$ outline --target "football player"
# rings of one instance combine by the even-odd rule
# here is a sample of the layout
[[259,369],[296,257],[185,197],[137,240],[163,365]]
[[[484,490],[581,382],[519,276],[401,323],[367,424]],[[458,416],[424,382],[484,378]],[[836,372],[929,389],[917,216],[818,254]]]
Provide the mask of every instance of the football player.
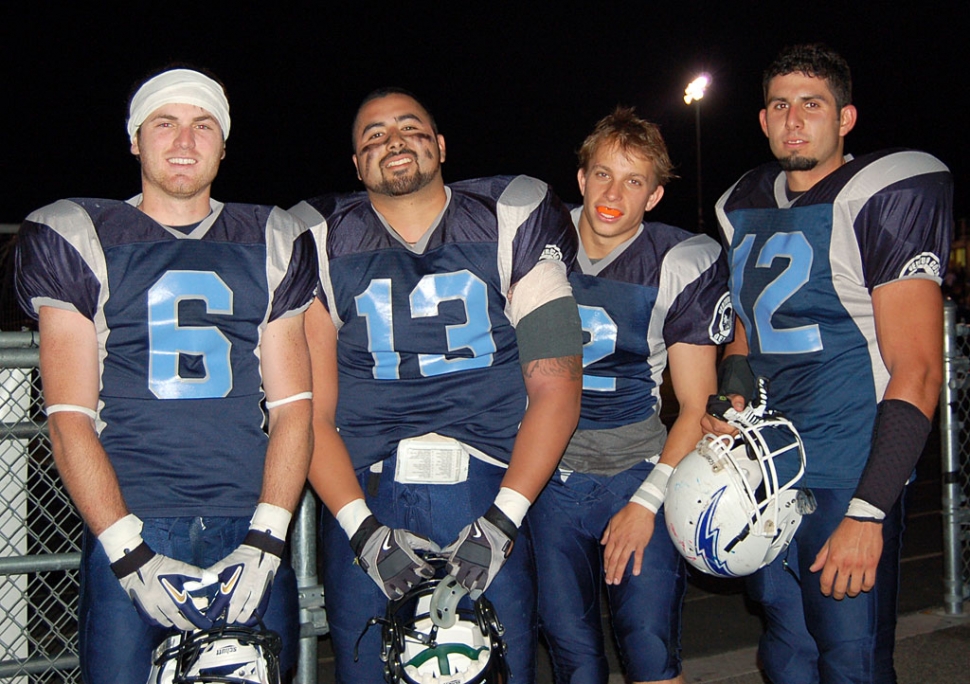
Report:
[[[952,214],[952,178],[943,163],[918,151],[890,150],[853,157],[844,153],[845,138],[856,123],[849,66],[841,56],[822,44],[787,47],[766,70],[763,80],[765,104],[759,120],[776,160],[746,174],[720,198],[716,209],[731,268],[731,293],[737,311],[737,334],[725,353],[728,383],[719,389],[742,406],[746,374],[770,378],[773,404],[801,430],[808,466],[802,484],[813,491],[818,509],[803,521],[786,553],[748,579],[749,593],[764,606],[768,625],[760,643],[760,658],[771,681],[787,683],[894,682],[893,655],[904,488],[923,449],[940,392],[943,355],[941,277],[948,261]],[[706,418],[708,428],[724,431],[725,424]]]
[[[700,421],[715,383],[717,345],[729,340],[733,315],[727,290],[727,266],[721,248],[713,239],[644,218],[660,202],[673,167],[658,127],[636,116],[631,108],[619,108],[599,122],[580,148],[578,180],[584,203],[571,212],[580,240],[576,270],[569,276],[586,335],[581,418],[558,470],[532,509],[531,518],[539,581],[541,626],[549,642],[556,682],[607,682],[609,671],[602,634],[600,596],[604,579],[625,675],[632,682],[682,682],[680,652],[681,607],[686,586],[684,562],[667,533],[662,507],[667,476],[701,438]],[[662,376],[669,362],[671,385],[681,410],[669,433],[660,418]]]
[[[23,307],[40,319],[40,366],[54,458],[64,483],[84,520],[79,617],[80,665],[85,683],[146,682],[154,649],[173,631],[263,621],[284,637],[284,671],[296,665],[298,606],[294,574],[282,557],[290,517],[300,498],[311,453],[310,367],[302,316],[314,293],[316,262],[312,238],[303,225],[277,207],[220,203],[209,196],[230,132],[229,106],[222,84],[198,70],[179,68],[164,70],[141,84],[131,99],[127,128],[132,153],[140,161],[142,193],[128,200],[65,199],[31,213],[21,228],[17,263],[19,296]],[[206,610],[197,608],[188,592],[209,585],[216,594]]]
[[533,682],[535,669],[535,576],[525,514],[556,466],[579,417],[582,331],[566,273],[575,256],[576,238],[565,209],[544,182],[524,176],[495,177],[444,185],[441,169],[447,146],[427,108],[408,92],[384,88],[364,98],[353,125],[354,163],[366,193],[312,199],[292,209],[309,224],[317,242],[320,270],[318,297],[306,315],[314,377],[314,452],[309,479],[329,509],[321,518],[324,576],[339,681],[372,683],[381,680],[380,637],[374,629],[362,638],[357,659],[354,646],[367,621],[433,571],[417,552],[437,548],[448,558],[447,569],[476,598],[485,591],[504,621],[513,681]]

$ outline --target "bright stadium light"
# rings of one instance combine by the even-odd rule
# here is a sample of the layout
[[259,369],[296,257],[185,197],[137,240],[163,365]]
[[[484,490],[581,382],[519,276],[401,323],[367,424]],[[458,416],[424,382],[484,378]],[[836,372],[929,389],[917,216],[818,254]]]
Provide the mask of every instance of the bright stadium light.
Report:
[[688,105],[703,98],[706,90],[711,81],[710,74],[703,73],[689,83],[685,90],[684,101]]
[[683,101],[688,105],[694,104],[695,110],[696,140],[697,174],[697,201],[698,223],[698,232],[703,234],[704,230],[702,184],[701,165],[701,136],[700,101],[704,96],[706,89],[711,83],[711,76],[706,73],[702,73],[687,85]]

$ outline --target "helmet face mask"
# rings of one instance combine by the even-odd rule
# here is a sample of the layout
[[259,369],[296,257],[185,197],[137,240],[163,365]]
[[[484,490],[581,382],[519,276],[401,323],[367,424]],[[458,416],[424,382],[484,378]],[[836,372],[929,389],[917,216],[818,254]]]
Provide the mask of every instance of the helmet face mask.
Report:
[[[788,546],[804,515],[814,510],[809,493],[795,488],[804,473],[805,453],[800,436],[790,421],[777,414],[769,414],[753,423],[731,422],[739,431],[736,437],[706,435],[675,469],[668,482],[664,507],[668,530],[677,547],[691,566],[707,574],[725,577],[747,576],[774,560]],[[790,466],[797,462],[797,473],[785,482],[780,482],[776,461]]]
[[146,684],[280,684],[279,655],[282,643],[278,634],[268,630],[232,625],[186,633],[178,633],[170,637],[157,648],[153,657],[153,668]]
[[376,621],[383,625],[381,658],[385,663],[385,678],[389,683],[418,684],[506,684],[509,674],[505,658],[506,646],[501,637],[504,631],[491,604],[484,595],[473,601],[465,596],[445,623],[451,626],[438,626],[442,621],[433,615],[438,609],[434,604],[435,589],[449,578],[423,581],[397,601],[389,601],[385,617]]

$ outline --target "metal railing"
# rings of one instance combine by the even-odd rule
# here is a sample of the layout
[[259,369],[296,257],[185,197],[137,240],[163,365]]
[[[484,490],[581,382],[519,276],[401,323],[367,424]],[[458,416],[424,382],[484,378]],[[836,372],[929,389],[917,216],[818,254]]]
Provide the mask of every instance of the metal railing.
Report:
[[970,451],[970,417],[970,326],[957,322],[957,306],[948,300],[944,308],[944,380],[940,404],[942,496],[944,610],[949,615],[963,614],[963,601],[970,597],[970,509],[967,504],[970,493],[970,460],[967,456]]
[[[78,666],[76,614],[82,523],[61,482],[54,465],[47,433],[39,375],[39,338],[37,332],[0,332],[0,679],[20,683],[81,682]],[[318,583],[316,565],[316,500],[307,491],[295,516],[290,552],[299,588],[301,633],[296,684],[311,684],[317,681],[317,637],[328,632],[322,587]]]

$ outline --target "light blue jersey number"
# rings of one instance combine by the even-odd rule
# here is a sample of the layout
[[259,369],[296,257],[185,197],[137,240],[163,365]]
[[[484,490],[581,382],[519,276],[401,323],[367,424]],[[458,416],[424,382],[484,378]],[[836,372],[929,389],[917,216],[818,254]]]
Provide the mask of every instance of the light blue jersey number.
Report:
[[[169,271],[157,281],[148,294],[149,337],[150,343],[149,388],[158,399],[200,399],[226,397],[232,388],[233,380],[230,359],[231,343],[219,329],[213,326],[181,326],[178,317],[180,301],[199,300],[205,303],[207,313],[230,316],[233,312],[233,293],[223,280],[214,272],[186,271]],[[205,369],[204,378],[184,378],[179,375],[179,358],[182,354],[200,356]]]
[[[767,241],[759,253],[755,264],[756,268],[770,268],[776,258],[788,259],[788,265],[758,296],[752,308],[754,327],[746,312],[740,306],[736,309],[746,329],[757,335],[762,353],[791,354],[822,351],[823,346],[818,325],[814,324],[784,329],[775,328],[771,319],[784,303],[809,281],[814,255],[812,246],[801,232],[773,234]],[[751,253],[755,236],[747,234],[733,252],[731,275],[731,293],[740,293],[743,285],[744,270]]]
[[[460,349],[469,349],[472,353],[471,357],[448,358],[443,354],[419,354],[418,358],[421,374],[426,377],[491,366],[496,345],[492,336],[488,307],[487,285],[470,271],[424,275],[409,296],[410,315],[412,319],[437,316],[440,304],[446,301],[458,301],[464,306],[465,323],[445,326],[448,351],[454,352]],[[400,375],[400,354],[395,350],[392,299],[392,284],[390,279],[374,279],[366,290],[355,298],[357,313],[366,319],[369,350],[374,360],[374,379],[398,379]]]
[[[589,334],[589,341],[583,344],[583,364],[584,368],[611,355],[615,352],[617,339],[617,325],[603,307],[594,307],[579,305],[579,311],[583,332]],[[616,391],[616,378],[590,375],[583,373],[583,390],[600,391]]]

